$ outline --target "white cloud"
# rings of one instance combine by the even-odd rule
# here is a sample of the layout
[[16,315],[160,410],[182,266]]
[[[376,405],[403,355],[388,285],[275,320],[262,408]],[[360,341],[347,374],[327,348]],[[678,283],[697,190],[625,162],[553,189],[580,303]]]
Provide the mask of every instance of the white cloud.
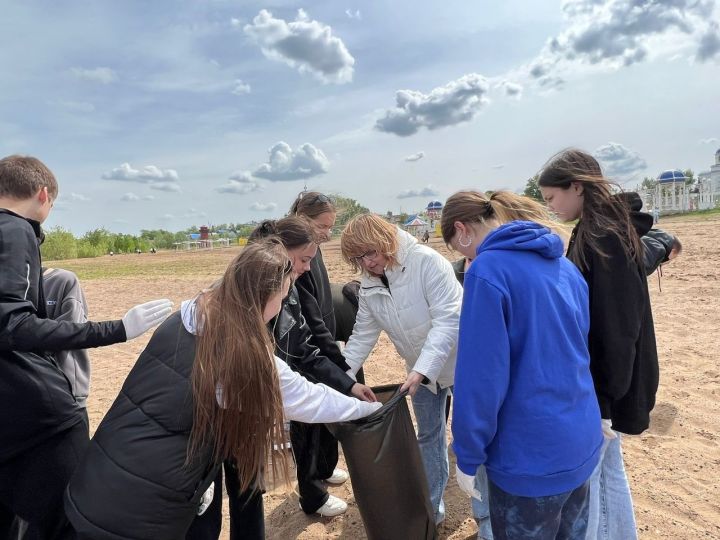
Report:
[[152,195],[145,195],[141,197],[143,199],[141,200],[146,200],[151,201],[155,199],[156,198]]
[[329,161],[322,151],[309,143],[303,144],[294,151],[287,143],[280,141],[270,148],[268,162],[261,165],[251,174],[255,177],[274,181],[289,181],[310,178],[327,172],[329,168]]
[[117,76],[116,72],[109,68],[105,67],[101,67],[90,69],[78,68],[76,67],[71,69],[72,74],[78,79],[101,83],[102,84],[108,84],[117,80]]
[[283,62],[303,73],[309,73],[324,82],[341,84],[352,81],[355,60],[340,38],[333,36],[331,27],[315,20],[311,20],[303,10],[299,9],[296,20],[289,23],[282,19],[274,18],[270,12],[263,9],[253,20],[252,24],[245,25],[244,32],[259,46],[266,57],[273,60]]
[[413,189],[405,190],[398,194],[396,198],[401,199],[409,198],[426,197],[434,197],[439,196],[440,193],[430,185],[429,185],[419,190]]
[[713,137],[709,137],[711,138],[700,139],[699,142],[701,144],[715,144],[719,142],[720,142],[720,139]]
[[179,178],[178,173],[172,169],[162,169],[154,165],[150,165],[146,166],[141,169],[133,169],[129,163],[122,163],[120,167],[115,168],[108,172],[102,174],[102,179],[134,182],[150,184],[152,188],[168,191],[179,191],[179,186],[175,189],[166,189],[154,187],[153,184],[158,183],[166,184],[176,182]]
[[273,211],[277,208],[277,204],[273,202],[265,203],[255,202],[250,206],[250,210],[261,212],[269,212]]
[[410,155],[405,158],[405,161],[409,162],[413,162],[418,161],[424,157],[425,153],[423,151],[413,154]]
[[384,117],[377,120],[375,126],[377,130],[403,136],[410,136],[423,127],[432,130],[472,120],[479,111],[488,101],[486,96],[489,88],[486,78],[473,72],[443,86],[435,88],[428,94],[412,90],[400,90],[396,92],[396,107],[386,111]]
[[166,221],[170,221],[175,219],[175,216],[172,214],[166,213],[160,217],[161,220]]
[[244,24],[244,19],[238,18],[231,18],[231,25],[234,27],[239,27]]
[[359,9],[357,9],[354,11],[350,9],[346,9],[345,12],[346,16],[350,19],[361,20],[362,18],[361,13]]
[[131,192],[126,192],[121,198],[122,201],[128,202],[132,202],[140,200],[139,196]]
[[221,193],[231,193],[235,194],[244,195],[253,192],[260,191],[260,186],[255,183],[249,183],[241,182],[234,180],[228,180],[230,181],[226,184],[219,187],[215,190]]
[[603,168],[604,174],[611,178],[622,178],[632,176],[646,169],[647,165],[646,161],[636,152],[627,148],[619,143],[610,142],[596,149],[593,154],[598,160]]
[[503,169],[505,166],[505,164],[497,164],[492,166],[491,165],[491,169],[498,170]]
[[74,201],[85,202],[86,202],[90,201],[90,199],[84,195],[77,193],[71,192],[69,195],[70,200]]
[[159,182],[150,184],[150,189],[171,193],[170,192],[178,193],[182,191],[180,187],[177,183],[170,182]]
[[503,81],[500,85],[503,89],[506,96],[511,97],[518,99],[522,97],[523,86],[519,84],[508,81]]
[[[692,46],[697,47],[696,60],[705,61],[716,56],[720,51],[720,38],[717,25],[712,19],[715,6],[714,0],[565,0],[563,10],[568,23],[566,29],[556,36],[549,39],[541,54],[528,69],[530,76],[541,81],[555,70],[577,63],[589,65],[599,65],[616,68],[642,62],[652,56],[663,55],[671,57],[680,49]],[[703,33],[699,40],[693,42],[688,35]]]
[[240,79],[236,79],[233,84],[234,84],[233,89],[231,92],[232,94],[239,95],[249,94],[251,92],[251,88],[249,84],[245,83]]

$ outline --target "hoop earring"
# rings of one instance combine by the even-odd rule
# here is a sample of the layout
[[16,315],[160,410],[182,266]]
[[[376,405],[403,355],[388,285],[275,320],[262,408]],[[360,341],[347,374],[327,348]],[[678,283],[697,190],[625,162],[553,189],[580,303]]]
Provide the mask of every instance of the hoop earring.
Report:
[[460,236],[460,237],[458,240],[458,245],[459,245],[464,248],[465,248],[469,247],[472,243],[472,239],[469,235],[467,243],[463,243],[462,240],[462,236]]

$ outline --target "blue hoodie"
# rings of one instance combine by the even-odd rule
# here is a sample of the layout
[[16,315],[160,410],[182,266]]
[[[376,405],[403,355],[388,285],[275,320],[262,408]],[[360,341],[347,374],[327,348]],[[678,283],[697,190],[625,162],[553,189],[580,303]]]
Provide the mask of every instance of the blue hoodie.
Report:
[[454,391],[453,444],[459,468],[466,474],[474,475],[478,466],[485,463],[489,479],[504,491],[516,496],[537,497],[559,494],[577,488],[589,478],[597,463],[603,440],[599,410],[590,372],[587,339],[589,328],[589,305],[587,285],[577,268],[563,256],[563,244],[558,236],[537,223],[517,221],[506,224],[491,232],[477,249],[477,255],[465,276]]

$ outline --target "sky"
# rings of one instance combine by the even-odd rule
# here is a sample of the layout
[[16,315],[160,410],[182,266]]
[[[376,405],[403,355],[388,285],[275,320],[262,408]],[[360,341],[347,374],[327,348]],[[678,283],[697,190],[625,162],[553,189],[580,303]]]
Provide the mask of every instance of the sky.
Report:
[[282,217],[303,188],[352,197],[375,212],[414,212],[461,189],[520,190],[555,152],[572,145],[596,154],[607,174],[628,188],[669,168],[708,170],[720,143],[720,0],[522,0],[367,1],[139,0],[5,0],[0,28],[0,155],[25,154],[39,157],[57,174],[61,193],[46,226],[63,227],[78,235],[99,227],[135,235],[142,229],[182,230],[192,225],[235,223]]

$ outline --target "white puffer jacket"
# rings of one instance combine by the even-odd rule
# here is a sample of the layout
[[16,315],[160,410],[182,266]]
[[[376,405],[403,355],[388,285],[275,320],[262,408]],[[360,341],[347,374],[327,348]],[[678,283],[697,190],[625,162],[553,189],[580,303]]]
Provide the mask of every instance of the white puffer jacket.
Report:
[[431,248],[419,244],[413,236],[398,229],[399,248],[396,257],[398,265],[385,271],[390,288],[385,287],[380,278],[363,273],[359,297],[359,308],[352,334],[343,351],[345,358],[353,373],[357,373],[377,342],[381,331],[385,331],[393,343],[397,351],[406,362],[407,372],[413,370],[424,375],[429,381],[426,387],[436,394],[436,382],[442,389],[453,384],[459,323],[462,300],[462,288],[455,277],[451,264],[441,255]]

